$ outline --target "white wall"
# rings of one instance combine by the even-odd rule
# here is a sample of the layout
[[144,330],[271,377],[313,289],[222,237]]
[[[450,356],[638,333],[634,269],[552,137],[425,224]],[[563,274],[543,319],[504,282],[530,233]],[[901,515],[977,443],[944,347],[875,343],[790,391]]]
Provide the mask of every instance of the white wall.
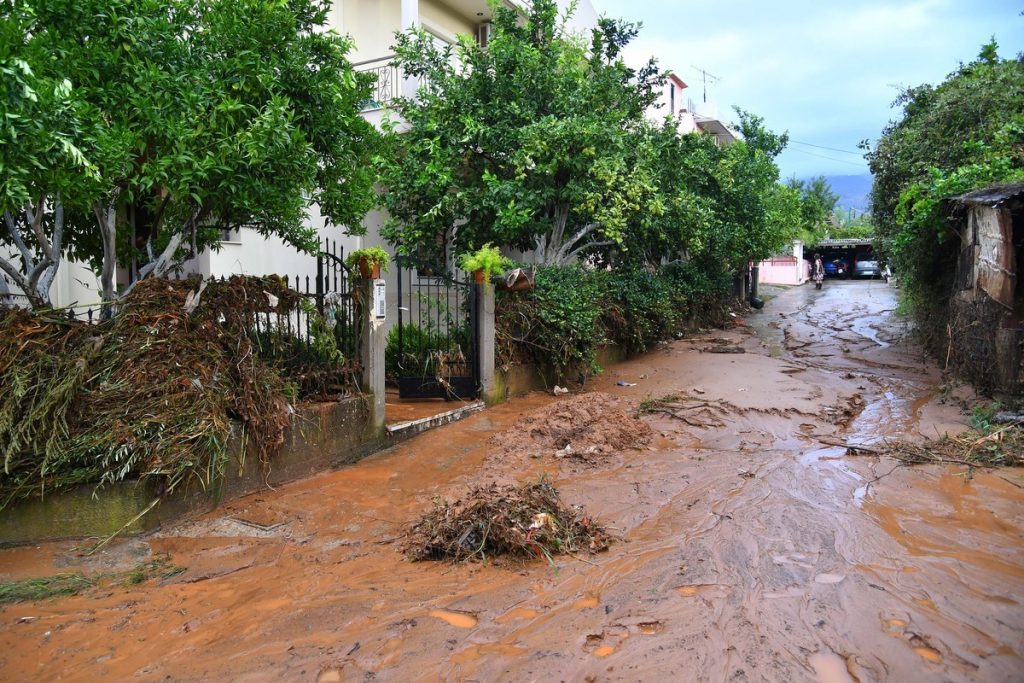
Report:
[[[50,289],[51,302],[55,308],[74,308],[76,314],[85,312],[88,308],[97,306],[101,301],[98,278],[84,263],[65,260],[60,265]],[[8,282],[7,287],[10,293],[16,295],[10,298],[10,302],[19,305],[28,304],[26,300],[17,286]],[[22,261],[16,250],[0,248],[2,254],[6,260],[19,267]]]

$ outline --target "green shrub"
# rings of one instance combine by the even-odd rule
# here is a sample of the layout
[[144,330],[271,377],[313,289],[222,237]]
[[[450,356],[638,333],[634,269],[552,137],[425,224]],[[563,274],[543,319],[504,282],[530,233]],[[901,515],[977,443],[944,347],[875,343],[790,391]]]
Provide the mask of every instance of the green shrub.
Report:
[[671,281],[662,275],[643,271],[626,271],[612,274],[608,281],[607,304],[602,318],[609,340],[619,345],[628,353],[641,353],[659,340],[671,336],[677,330],[682,319]]
[[618,344],[628,353],[641,353],[658,341],[670,337],[689,326],[715,325],[724,322],[732,280],[721,265],[681,263],[670,263],[655,273],[640,269],[616,271],[589,271],[577,266],[541,267],[536,270],[535,290],[527,292],[499,292],[496,301],[497,356],[500,364],[525,363],[551,366],[562,378],[577,372],[595,371],[597,347],[607,343]]
[[385,352],[385,373],[387,381],[396,382],[399,376],[430,376],[437,372],[437,359],[442,356],[469,358],[469,350],[471,345],[470,330],[466,325],[454,327],[447,333],[406,323],[402,327],[403,353],[399,354],[399,326],[393,326],[388,333]]
[[535,288],[528,292],[500,292],[496,300],[496,326],[499,360],[504,363],[517,361],[552,366],[561,376],[572,370],[591,370],[596,364],[596,347],[606,340],[600,323],[608,273],[587,271],[578,266],[562,267],[540,267],[536,269]]

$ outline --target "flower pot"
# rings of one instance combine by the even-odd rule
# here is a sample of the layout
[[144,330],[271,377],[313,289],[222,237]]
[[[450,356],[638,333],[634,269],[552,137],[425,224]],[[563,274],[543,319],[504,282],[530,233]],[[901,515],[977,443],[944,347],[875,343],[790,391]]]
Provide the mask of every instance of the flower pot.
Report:
[[367,258],[359,258],[358,267],[361,277],[365,279],[378,279],[380,276],[380,263],[371,263]]
[[484,269],[480,269],[473,272],[473,276],[475,284],[484,284],[486,281],[486,273]]

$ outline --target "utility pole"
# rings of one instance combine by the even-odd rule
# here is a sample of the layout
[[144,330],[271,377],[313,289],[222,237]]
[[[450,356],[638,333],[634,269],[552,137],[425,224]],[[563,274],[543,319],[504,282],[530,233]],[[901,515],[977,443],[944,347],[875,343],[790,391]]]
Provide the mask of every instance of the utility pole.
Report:
[[721,79],[702,68],[692,64],[691,67],[701,74],[703,90],[703,102],[707,104],[707,84],[709,77],[713,83]]

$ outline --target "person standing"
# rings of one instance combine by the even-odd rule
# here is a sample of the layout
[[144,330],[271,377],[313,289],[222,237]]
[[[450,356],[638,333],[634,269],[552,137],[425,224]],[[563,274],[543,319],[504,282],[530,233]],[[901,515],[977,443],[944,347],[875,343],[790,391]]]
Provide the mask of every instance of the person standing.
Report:
[[820,253],[815,253],[812,269],[812,276],[815,283],[815,288],[821,290],[824,277],[824,265]]

